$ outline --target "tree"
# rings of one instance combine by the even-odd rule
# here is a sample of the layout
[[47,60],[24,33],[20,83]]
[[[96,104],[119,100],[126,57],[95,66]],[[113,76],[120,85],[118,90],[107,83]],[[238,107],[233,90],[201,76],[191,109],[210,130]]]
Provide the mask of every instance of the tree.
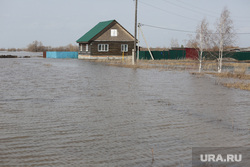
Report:
[[78,46],[76,45],[68,44],[66,47],[67,50],[70,51],[78,51]]
[[219,48],[218,67],[218,72],[220,73],[222,69],[222,65],[223,53],[225,47],[233,45],[235,43],[235,39],[236,35],[235,33],[232,19],[230,17],[230,11],[225,7],[222,12],[219,20],[217,21],[216,26],[216,32],[214,35],[214,45],[218,47]]
[[177,39],[173,39],[172,37],[170,45],[171,47],[172,48],[179,47],[179,44]]
[[210,47],[210,40],[211,42],[210,38],[212,33],[212,31],[208,29],[209,25],[206,19],[205,18],[201,21],[200,25],[197,26],[196,35],[197,46],[199,49],[199,72],[201,72],[202,64],[203,55],[203,51]]
[[33,41],[32,43],[27,46],[27,50],[33,52],[41,52],[45,50],[45,48],[42,43],[42,42],[37,41]]
[[186,46],[189,47],[198,49],[197,50],[198,53],[199,51],[199,58],[198,56],[199,64],[199,72],[201,72],[203,56],[203,51],[208,50],[206,49],[210,48],[211,42],[211,36],[212,32],[213,31],[209,30],[209,25],[206,19],[204,18],[197,26],[196,30],[196,34],[195,37],[191,36],[190,37],[189,41],[188,41]]
[[189,35],[190,40],[189,38],[188,42],[187,40],[186,47],[191,48],[198,48],[198,43],[196,39],[197,38],[195,38],[191,35]]
[[34,41],[30,44],[28,45],[26,50],[32,52],[36,52],[51,51],[78,51],[78,46],[76,45],[69,44],[66,46],[53,47],[49,46],[45,46],[41,43],[43,42],[40,42],[36,40],[37,41]]

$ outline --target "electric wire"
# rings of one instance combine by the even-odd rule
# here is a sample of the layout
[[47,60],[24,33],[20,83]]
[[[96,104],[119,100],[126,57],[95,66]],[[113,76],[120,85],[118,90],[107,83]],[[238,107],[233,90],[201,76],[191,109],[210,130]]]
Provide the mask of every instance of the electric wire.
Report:
[[159,10],[170,14],[173,15],[184,18],[195,21],[199,21],[200,20],[196,19],[184,16],[177,13],[168,11],[161,8],[148,3],[141,1],[139,1],[140,3],[144,5],[149,6],[151,7]]
[[[212,15],[210,14],[204,13],[204,11],[206,11],[210,13],[215,13],[217,12],[207,10],[205,9],[199,8],[192,5],[189,4],[191,3],[186,3],[179,0],[178,1],[180,2],[188,5],[192,7],[190,8],[184,7],[175,3],[171,2],[167,0],[161,0],[163,1],[170,4],[181,8],[186,9],[189,11],[191,11],[197,14],[203,14],[203,15],[215,18],[217,18],[217,16],[216,15]],[[191,20],[198,21],[199,21],[199,20],[189,17],[181,15],[177,13],[168,11],[169,10],[165,10],[161,8],[148,3],[144,2],[140,0],[139,2],[144,5],[149,6],[151,7],[167,13],[184,18]],[[250,20],[250,18],[248,17],[243,17],[239,18],[238,16],[231,16],[233,17],[235,21],[244,22],[249,22]],[[193,9],[191,8],[196,8],[203,11],[203,12],[199,12],[199,11]],[[220,15],[219,13],[218,15]]]
[[[139,23],[139,26],[144,26],[154,28],[166,30],[173,31],[181,32],[186,33],[198,33],[194,31],[183,30],[170,28],[157,26],[145,24]],[[250,33],[246,32],[240,33],[241,32],[236,33],[238,32],[234,33],[240,35],[245,35],[250,34]],[[220,34],[218,33],[206,33],[209,34]]]
[[189,11],[191,11],[195,13],[196,14],[201,14],[212,17],[217,18],[217,16],[209,14],[195,10],[194,9],[185,7],[174,3],[167,0],[161,0],[163,1],[174,6],[185,9]]
[[[185,1],[177,0],[179,2],[183,4],[185,4],[189,6],[191,7],[189,8],[195,8],[204,12],[205,11],[211,13],[213,13],[219,16],[221,14],[210,10],[209,10],[197,7],[198,6],[194,6],[194,5],[189,3]],[[234,18],[235,21],[245,22],[249,22],[250,21],[250,17],[234,16],[231,17]],[[214,17],[214,16],[210,14],[206,14],[208,16],[210,16]],[[162,1],[166,1],[168,0],[164,0]],[[172,4],[174,3],[172,2],[171,2]],[[169,1],[168,3],[170,3]],[[178,6],[177,4],[176,6]]]
[[197,32],[184,30],[169,28],[156,26],[145,24],[140,24],[140,26],[144,26],[154,28],[166,30],[175,31],[182,32],[191,33],[195,33]]

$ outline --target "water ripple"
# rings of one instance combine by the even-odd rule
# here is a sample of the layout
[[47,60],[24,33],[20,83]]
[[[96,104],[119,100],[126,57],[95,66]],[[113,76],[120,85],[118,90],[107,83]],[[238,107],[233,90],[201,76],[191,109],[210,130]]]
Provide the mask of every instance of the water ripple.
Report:
[[[8,59],[0,61],[1,72],[0,107],[0,166],[133,166],[137,167],[144,166],[191,166],[192,147],[210,147],[214,146],[225,147],[236,146],[249,147],[250,130],[250,107],[249,102],[250,94],[239,90],[225,88],[219,85],[215,85],[209,78],[197,78],[184,72],[133,69],[114,67],[78,60],[38,59]],[[154,161],[152,161],[152,148],[154,152]]]

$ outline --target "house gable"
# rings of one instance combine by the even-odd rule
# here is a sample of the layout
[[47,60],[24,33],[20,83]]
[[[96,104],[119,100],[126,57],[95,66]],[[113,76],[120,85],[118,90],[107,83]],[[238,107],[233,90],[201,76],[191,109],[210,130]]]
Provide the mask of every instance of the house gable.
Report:
[[[108,21],[100,22],[94,27],[86,33],[80,38],[75,42],[80,43],[89,43],[92,41],[133,41],[134,39],[133,35],[132,35],[123,27],[115,20],[110,20]],[[112,30],[116,30],[116,36],[111,36],[111,32]]]
[[[117,22],[113,22],[115,23],[110,26],[112,27],[109,27],[106,31],[101,34],[97,35],[96,37],[91,40],[96,41],[134,41],[134,37],[125,29],[118,23]],[[116,33],[113,33],[114,32]]]

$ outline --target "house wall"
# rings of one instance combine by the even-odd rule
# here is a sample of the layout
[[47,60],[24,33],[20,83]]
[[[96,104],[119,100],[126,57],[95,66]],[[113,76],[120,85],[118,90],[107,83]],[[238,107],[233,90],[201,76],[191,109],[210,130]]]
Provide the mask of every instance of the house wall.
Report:
[[[79,54],[84,55],[91,55],[91,46],[92,45],[88,44],[88,51],[86,51],[86,43],[79,43]],[[82,44],[82,50],[81,52],[80,47]]]
[[[124,52],[124,54],[125,56],[132,55],[132,50],[134,46],[134,45],[133,41],[115,41],[117,42],[109,41],[96,41],[91,43],[91,55],[104,55],[102,56],[109,55],[122,56],[121,48],[121,44],[128,44],[128,52]],[[109,44],[109,51],[107,52],[99,52],[98,49],[98,44]]]
[[[105,32],[99,36],[96,37],[92,40],[97,41],[134,41],[134,38],[122,27],[117,23],[112,26]],[[117,29],[117,36],[111,36],[111,29]]]

